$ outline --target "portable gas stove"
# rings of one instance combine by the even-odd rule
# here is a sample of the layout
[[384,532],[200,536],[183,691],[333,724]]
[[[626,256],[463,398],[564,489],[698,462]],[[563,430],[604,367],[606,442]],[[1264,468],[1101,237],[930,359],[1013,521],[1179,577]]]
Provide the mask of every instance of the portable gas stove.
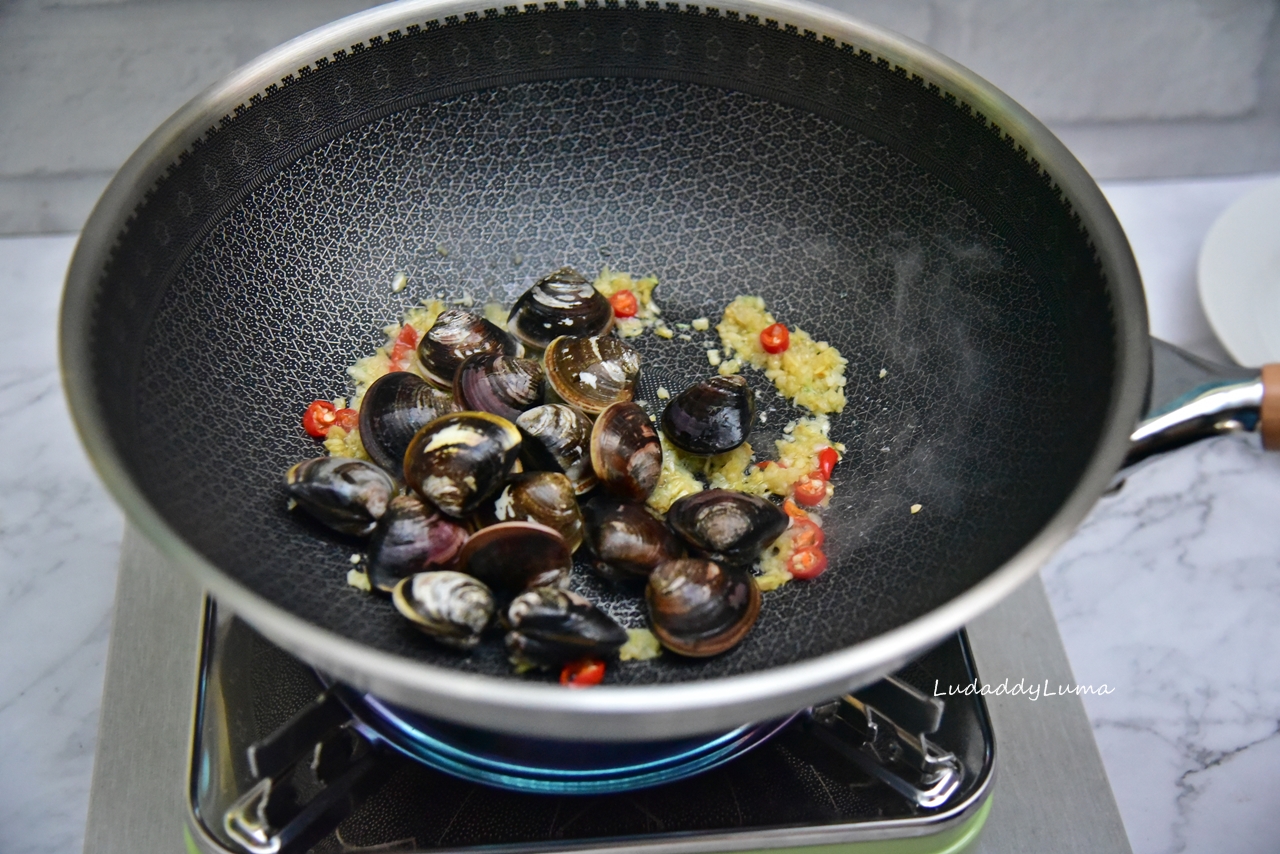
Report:
[[[1123,829],[1078,700],[1053,705],[994,697],[990,717],[980,697],[933,697],[937,685],[964,685],[977,678],[973,658],[982,663],[984,683],[1020,677],[1071,680],[1038,580],[968,629],[974,644],[959,634],[899,672],[899,683],[880,684],[788,719],[707,738],[645,746],[556,748],[534,741],[503,739],[414,716],[339,686],[328,686],[312,671],[211,602],[132,532],[124,547],[85,852],[176,851],[184,843],[188,852],[299,851],[545,851],[674,852],[803,849],[814,854],[1026,851],[1128,852]],[[994,732],[1001,733],[1000,785],[993,784]]]

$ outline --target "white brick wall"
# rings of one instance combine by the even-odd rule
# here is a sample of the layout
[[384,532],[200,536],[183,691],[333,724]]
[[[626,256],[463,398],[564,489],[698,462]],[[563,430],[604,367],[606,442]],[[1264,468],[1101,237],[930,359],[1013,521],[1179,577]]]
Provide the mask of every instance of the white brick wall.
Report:
[[[828,5],[932,45],[993,82],[1050,125],[1098,177],[1213,174],[1280,169],[1280,0],[826,0]],[[111,174],[156,125],[197,92],[233,68],[294,35],[374,3],[361,0],[0,0],[0,233],[77,230]]]

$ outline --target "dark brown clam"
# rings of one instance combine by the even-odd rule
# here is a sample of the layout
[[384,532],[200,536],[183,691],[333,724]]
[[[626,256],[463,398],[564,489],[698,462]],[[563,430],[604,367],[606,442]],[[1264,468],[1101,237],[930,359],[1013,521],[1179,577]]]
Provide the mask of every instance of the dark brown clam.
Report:
[[500,523],[479,530],[470,537],[459,556],[459,565],[462,571],[482,581],[500,595],[512,596],[529,587],[567,587],[572,561],[571,552],[564,538],[554,529],[532,522],[517,521]]
[[368,573],[371,584],[380,590],[391,591],[402,578],[420,572],[453,568],[467,537],[467,530],[413,496],[399,496],[392,500],[370,539],[368,553]]
[[337,457],[322,457],[303,461],[290,468],[286,475],[286,491],[304,510],[331,528],[342,533],[364,536],[372,532],[398,490],[394,481],[382,469],[361,460]]
[[644,409],[632,401],[622,401],[609,406],[596,418],[591,435],[591,459],[592,467],[605,489],[620,496],[643,502],[652,493],[658,482],[662,467],[662,448],[655,426]]
[[650,575],[646,595],[652,631],[665,648],[684,656],[701,657],[719,654],[739,643],[753,625],[759,613],[761,601],[759,588],[748,571],[724,566],[704,559],[686,558],[663,563]]
[[598,482],[591,464],[590,453],[590,438],[593,426],[591,420],[581,412],[565,404],[548,404],[533,408],[521,414],[515,421],[524,439],[522,450],[533,468],[563,472],[571,481],[577,494],[582,495],[594,488]]
[[539,587],[518,595],[507,609],[507,623],[511,630],[505,638],[510,660],[519,666],[558,667],[565,663],[589,657],[598,659],[612,657],[627,641],[628,635],[625,629],[605,613],[583,597],[563,589]]
[[583,506],[583,515],[587,525],[587,543],[593,557],[593,567],[605,578],[616,581],[632,578],[646,578],[659,564],[682,557],[683,549],[679,541],[664,523],[651,514],[642,504],[601,496]]
[[544,354],[543,363],[548,385],[560,399],[590,415],[597,415],[614,402],[632,400],[642,363],[638,352],[615,337],[576,337],[564,336],[551,341]]
[[469,357],[483,354],[523,356],[523,347],[502,329],[484,318],[455,307],[441,312],[434,324],[420,339],[417,349],[420,364],[428,380],[442,389],[451,389],[458,367]]
[[514,470],[521,443],[520,433],[510,421],[490,413],[465,411],[442,416],[424,426],[412,439],[404,456],[404,476],[406,484],[423,498],[450,516],[463,517],[475,511]]
[[671,443],[682,450],[696,455],[713,455],[727,452],[743,444],[750,434],[755,416],[754,393],[742,375],[718,376],[690,387],[671,400],[664,410],[661,420],[663,432]]
[[392,601],[397,610],[421,631],[443,644],[459,649],[468,650],[476,646],[496,607],[491,591],[482,583],[473,577],[453,571],[434,571],[415,574],[402,579],[392,590]]
[[595,290],[589,281],[574,269],[566,266],[539,280],[516,301],[509,315],[508,330],[527,346],[541,350],[560,335],[586,336],[603,336],[610,331],[614,322],[614,314],[609,300]]
[[530,521],[545,525],[559,532],[572,551],[576,551],[584,540],[584,523],[573,486],[566,475],[556,472],[537,471],[514,475],[499,489],[493,502],[482,507],[482,517],[487,524],[511,521]]
[[667,523],[696,553],[713,560],[735,565],[750,565],[758,558],[763,549],[773,542],[788,527],[788,516],[766,499],[732,490],[710,489],[683,497],[672,504],[667,513]]
[[431,421],[458,408],[451,395],[432,386],[415,374],[407,372],[392,372],[381,377],[369,386],[362,401],[359,416],[359,427],[361,442],[372,460],[398,479],[403,476],[405,451],[416,432]]
[[544,380],[541,364],[536,360],[507,356],[503,354],[484,354],[468,358],[459,367],[453,383],[453,393],[462,408],[490,412],[513,421],[523,412],[542,403]]

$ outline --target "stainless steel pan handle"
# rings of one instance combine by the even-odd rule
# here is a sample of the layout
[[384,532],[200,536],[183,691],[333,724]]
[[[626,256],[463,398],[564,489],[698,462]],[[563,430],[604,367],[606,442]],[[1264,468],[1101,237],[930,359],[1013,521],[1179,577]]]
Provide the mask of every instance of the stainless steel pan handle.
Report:
[[1264,449],[1280,450],[1280,364],[1265,365],[1260,369],[1216,364],[1159,339],[1152,338],[1152,376],[1146,415],[1131,436],[1131,448],[1112,486],[1116,489],[1133,471],[1168,452],[1206,438],[1235,433],[1258,438]]

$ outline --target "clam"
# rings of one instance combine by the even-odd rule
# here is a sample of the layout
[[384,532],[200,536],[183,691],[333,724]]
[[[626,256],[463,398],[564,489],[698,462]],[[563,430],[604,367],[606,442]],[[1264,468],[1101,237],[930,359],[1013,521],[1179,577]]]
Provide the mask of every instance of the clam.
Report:
[[392,500],[370,539],[368,554],[368,573],[371,584],[380,590],[391,591],[402,578],[419,572],[449,568],[454,565],[467,538],[466,529],[427,506],[415,496],[398,496]]
[[593,557],[593,565],[597,572],[608,579],[618,581],[628,578],[646,578],[660,564],[681,557],[683,552],[681,544],[665,524],[649,512],[642,504],[602,496],[587,503],[582,510],[587,526],[587,544]]
[[543,357],[543,363],[549,387],[563,401],[594,417],[615,402],[632,400],[642,364],[638,352],[615,337],[578,337],[562,336],[549,343]]
[[746,570],[722,566],[715,562],[693,557],[665,562],[650,575],[646,595],[652,631],[665,648],[682,655],[696,657],[715,656],[739,643],[755,622],[760,610],[761,594],[754,580]]
[[342,533],[364,536],[372,532],[398,490],[393,480],[379,468],[361,460],[337,457],[322,457],[303,461],[290,468],[286,475],[286,491],[304,510],[331,528]]
[[506,637],[506,645],[511,661],[519,666],[555,667],[583,658],[606,658],[615,655],[628,639],[627,631],[609,616],[583,597],[564,589],[540,587],[525,592],[513,600],[507,611],[507,623],[511,630]]
[[555,530],[564,538],[571,552],[577,550],[584,538],[584,523],[573,486],[566,475],[560,473],[540,471],[515,474],[499,489],[493,502],[482,507],[482,517],[488,523],[515,521],[527,521],[539,523]]
[[555,338],[562,335],[585,336],[604,336],[611,330],[614,322],[614,314],[609,300],[594,289],[590,282],[573,268],[564,267],[539,280],[516,301],[509,315],[508,331],[527,346],[542,350]]
[[408,486],[426,500],[450,516],[462,517],[476,510],[514,470],[521,442],[520,433],[510,421],[490,413],[465,411],[439,417],[422,428],[411,440],[404,457],[404,478]]
[[785,513],[766,499],[728,489],[710,489],[683,497],[672,504],[667,513],[667,522],[671,529],[693,548],[694,552],[709,559],[733,565],[749,565],[787,528],[789,521]]
[[476,646],[495,609],[494,599],[490,590],[481,582],[467,575],[451,571],[421,572],[404,578],[392,590],[392,601],[399,612],[416,625],[418,629],[443,644],[459,649],[468,650]]
[[372,460],[397,478],[403,477],[404,453],[416,432],[429,422],[458,408],[450,394],[433,387],[415,374],[407,372],[391,372],[377,379],[365,393],[359,415],[359,429],[361,442]]
[[658,482],[662,467],[662,448],[656,429],[645,410],[632,401],[622,401],[609,406],[597,417],[592,430],[590,451],[592,467],[605,489],[623,497],[643,502],[652,493]]
[[671,443],[682,450],[696,455],[713,455],[727,452],[743,444],[749,435],[755,418],[754,393],[741,375],[717,376],[689,387],[670,401],[663,412],[661,420],[663,432]]
[[453,392],[462,408],[490,412],[513,421],[523,412],[542,403],[544,381],[542,367],[538,361],[499,354],[483,354],[467,358],[459,367],[453,381]]
[[461,309],[453,308],[441,312],[433,326],[422,336],[417,347],[419,361],[428,380],[442,389],[450,389],[459,366],[469,357],[484,354],[505,354],[511,356],[523,356],[523,347],[502,329],[486,319]]
[[567,587],[572,563],[571,551],[565,540],[556,530],[534,522],[514,521],[504,522],[480,529],[471,536],[459,555],[459,569],[482,581],[500,595],[513,596],[529,587]]
[[596,486],[598,481],[591,465],[589,446],[593,423],[583,413],[566,404],[548,404],[530,409],[516,418],[516,423],[524,439],[522,449],[532,467],[563,472],[571,481],[577,494],[584,494]]

